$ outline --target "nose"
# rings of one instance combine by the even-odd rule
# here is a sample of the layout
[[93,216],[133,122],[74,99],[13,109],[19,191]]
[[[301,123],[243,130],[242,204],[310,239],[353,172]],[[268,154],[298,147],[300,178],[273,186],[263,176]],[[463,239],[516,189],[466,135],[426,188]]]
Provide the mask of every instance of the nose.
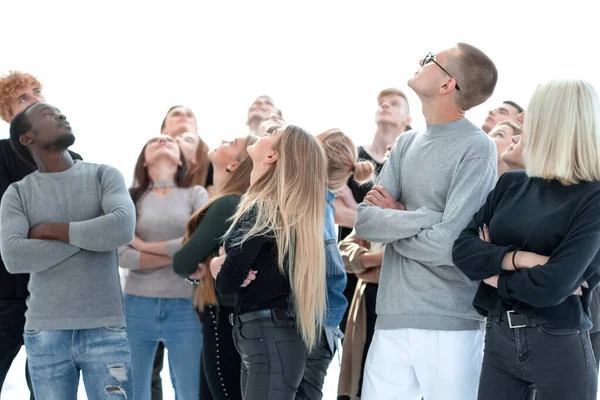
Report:
[[488,113],[488,116],[492,117],[492,116],[496,115],[495,114],[494,110],[490,110]]
[[57,117],[60,121],[64,121],[66,120],[66,116],[64,114],[60,113],[57,116]]
[[511,137],[511,141],[515,144],[518,144],[520,140],[521,136],[522,135],[516,135]]

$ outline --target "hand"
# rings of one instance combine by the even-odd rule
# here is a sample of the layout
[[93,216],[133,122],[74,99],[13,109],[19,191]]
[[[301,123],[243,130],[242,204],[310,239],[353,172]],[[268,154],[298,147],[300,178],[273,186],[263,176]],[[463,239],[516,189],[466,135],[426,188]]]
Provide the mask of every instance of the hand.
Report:
[[48,239],[48,223],[42,223],[30,229],[28,236],[29,239],[34,239],[43,240]]
[[483,282],[490,286],[495,287],[493,288],[498,288],[498,283],[499,275],[495,275],[491,277],[483,280]]
[[45,222],[34,227],[29,230],[28,237],[29,239],[50,240],[55,240],[62,241],[66,243],[70,243],[70,238],[69,233],[70,223]]
[[222,256],[213,258],[210,264],[210,269],[212,276],[216,279],[217,276],[225,260],[226,256],[224,255]]
[[488,243],[492,243],[490,238],[489,231],[489,230],[486,224],[483,225],[483,229],[481,228],[479,228],[479,235],[480,239]]
[[589,286],[587,282],[584,282],[573,294],[573,295],[582,296],[583,294],[583,289],[589,289]]
[[406,210],[405,205],[393,198],[389,191],[382,186],[376,184],[373,189],[368,192],[364,200],[368,205],[373,206],[377,206],[385,209]]
[[256,275],[258,271],[254,270],[250,270],[246,278],[241,286],[242,287],[247,287],[252,281],[256,279]]
[[130,244],[130,246],[136,250],[140,251],[140,252],[144,251],[146,243],[146,242],[142,240],[136,235],[135,235],[133,240]]
[[199,263],[201,264],[198,264],[197,270],[192,274],[189,276],[189,279],[194,280],[201,280],[203,279],[206,272],[207,266],[203,263]]

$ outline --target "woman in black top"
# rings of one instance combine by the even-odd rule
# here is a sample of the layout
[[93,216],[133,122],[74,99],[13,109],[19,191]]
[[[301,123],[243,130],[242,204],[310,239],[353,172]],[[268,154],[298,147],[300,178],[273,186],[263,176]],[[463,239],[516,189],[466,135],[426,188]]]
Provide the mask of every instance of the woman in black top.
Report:
[[[535,385],[538,400],[559,399],[596,399],[598,373],[590,343],[588,331],[592,324],[589,313],[591,292],[600,279],[600,109],[597,95],[592,87],[584,81],[552,81],[539,86],[532,97],[525,119],[521,141],[527,171],[506,172],[489,195],[486,203],[455,242],[453,256],[455,264],[472,280],[483,280],[473,302],[476,309],[487,318],[485,353],[479,389],[479,399],[491,400],[520,399],[529,386]],[[486,229],[487,241],[480,240],[480,228]]]
[[[248,136],[230,141],[223,141],[220,147],[209,153],[210,162],[214,167],[214,187],[217,191],[216,196],[192,216],[188,222],[184,245],[173,257],[173,267],[175,272],[184,278],[196,278],[187,281],[196,285],[194,292],[194,306],[202,324],[203,335],[200,378],[200,399],[205,400],[230,400],[241,399],[240,382],[240,358],[233,344],[232,327],[229,321],[229,315],[233,312],[234,296],[217,296],[215,292],[214,279],[211,274],[204,271],[211,258],[218,255],[218,250],[222,243],[222,237],[228,230],[242,195],[249,187],[252,162],[247,153],[247,147],[256,141],[256,137]],[[217,364],[222,357],[226,359],[227,363]]]
[[[248,151],[253,163],[250,188],[244,196],[232,227],[225,241],[224,248],[226,256],[211,263],[211,268],[216,275],[216,287],[221,295],[236,293],[234,324],[234,341],[242,359],[242,398],[246,400],[293,400],[303,376],[307,353],[317,342],[322,325],[326,306],[324,236],[326,165],[324,152],[315,138],[300,128],[289,126],[259,139]],[[250,286],[240,287],[249,281],[248,273],[256,277]]]

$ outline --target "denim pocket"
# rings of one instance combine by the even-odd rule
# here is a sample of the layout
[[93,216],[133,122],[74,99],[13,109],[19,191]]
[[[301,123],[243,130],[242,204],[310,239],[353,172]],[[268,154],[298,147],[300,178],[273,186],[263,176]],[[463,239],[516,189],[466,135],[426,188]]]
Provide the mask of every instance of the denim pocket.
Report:
[[303,377],[306,364],[306,357],[307,351],[303,341],[301,340],[295,340],[293,341],[285,341],[277,342],[277,348],[282,368],[283,380],[285,384],[296,390],[297,390]]
[[253,322],[242,323],[239,327],[238,331],[241,338],[245,340],[254,340],[263,339],[264,334],[263,333],[262,327],[259,321],[251,321]]
[[102,327],[102,329],[109,332],[120,333],[126,333],[126,327]]
[[566,336],[577,335],[581,332],[577,329],[563,329],[553,328],[547,324],[543,325],[538,325],[539,329],[543,332],[549,335],[556,336]]

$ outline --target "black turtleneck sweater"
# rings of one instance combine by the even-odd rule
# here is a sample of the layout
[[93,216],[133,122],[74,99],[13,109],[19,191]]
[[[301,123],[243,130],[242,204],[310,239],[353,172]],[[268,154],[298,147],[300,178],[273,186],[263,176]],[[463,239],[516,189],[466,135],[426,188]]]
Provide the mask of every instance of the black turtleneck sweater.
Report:
[[[600,280],[600,182],[589,182],[571,185],[562,185],[559,181],[528,177],[524,171],[516,171],[503,174],[495,188],[489,195],[485,204],[455,242],[453,252],[454,263],[472,280],[481,280],[499,274],[498,290],[482,282],[472,303],[481,315],[493,317],[511,309],[559,329],[589,329],[592,325],[589,309],[593,289]],[[545,265],[511,271],[503,271],[501,266],[504,255],[518,249],[551,257]],[[489,225],[491,244],[480,240],[477,230],[485,224]],[[583,290],[583,297],[573,294],[586,280],[591,288]]]

